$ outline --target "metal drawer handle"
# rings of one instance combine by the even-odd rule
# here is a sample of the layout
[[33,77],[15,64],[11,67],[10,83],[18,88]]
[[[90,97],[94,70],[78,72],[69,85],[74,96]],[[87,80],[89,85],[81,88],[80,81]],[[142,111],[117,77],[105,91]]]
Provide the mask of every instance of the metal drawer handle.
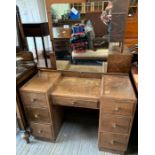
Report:
[[110,144],[114,145],[115,144],[119,144],[126,145],[124,143],[113,140],[112,141],[111,139]]

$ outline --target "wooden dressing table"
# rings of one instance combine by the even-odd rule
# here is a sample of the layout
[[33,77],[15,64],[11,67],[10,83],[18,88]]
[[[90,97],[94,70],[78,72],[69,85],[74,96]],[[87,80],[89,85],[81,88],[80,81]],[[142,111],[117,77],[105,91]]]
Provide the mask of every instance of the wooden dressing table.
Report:
[[20,91],[24,106],[25,111],[31,130],[33,136],[42,139],[50,140],[55,140],[59,132],[62,123],[63,113],[63,106],[79,107],[83,108],[94,109],[99,110],[100,116],[99,121],[98,140],[98,145],[101,150],[105,150],[109,152],[113,152],[122,154],[126,151],[127,147],[133,120],[136,104],[136,99],[133,88],[129,79],[128,75],[108,74],[94,73],[96,74],[82,72],[64,71],[40,70],[35,76],[22,87]]

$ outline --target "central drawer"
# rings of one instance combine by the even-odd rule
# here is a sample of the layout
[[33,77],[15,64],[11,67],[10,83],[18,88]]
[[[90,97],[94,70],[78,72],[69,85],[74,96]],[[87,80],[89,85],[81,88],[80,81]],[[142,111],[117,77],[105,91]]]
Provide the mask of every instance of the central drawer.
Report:
[[46,123],[50,123],[50,117],[48,109],[44,108],[25,108],[28,119],[30,122],[39,122]]
[[103,114],[101,116],[100,122],[101,120],[100,130],[101,132],[104,131],[118,133],[123,133],[121,134],[128,133],[130,128],[131,118],[129,117],[125,117],[113,115]]
[[68,97],[64,97],[52,96],[53,104],[68,106],[82,107],[85,108],[97,109],[99,108],[98,103],[99,103],[98,100],[91,100],[83,99],[79,99]]

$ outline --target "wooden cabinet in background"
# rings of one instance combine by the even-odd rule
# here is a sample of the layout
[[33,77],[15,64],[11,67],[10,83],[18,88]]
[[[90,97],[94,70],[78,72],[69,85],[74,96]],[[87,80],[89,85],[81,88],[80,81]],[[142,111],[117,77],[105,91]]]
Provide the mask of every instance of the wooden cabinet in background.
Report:
[[138,13],[134,15],[135,16],[129,17],[127,18],[125,30],[125,34],[124,43],[127,47],[131,47],[133,45],[138,44]]

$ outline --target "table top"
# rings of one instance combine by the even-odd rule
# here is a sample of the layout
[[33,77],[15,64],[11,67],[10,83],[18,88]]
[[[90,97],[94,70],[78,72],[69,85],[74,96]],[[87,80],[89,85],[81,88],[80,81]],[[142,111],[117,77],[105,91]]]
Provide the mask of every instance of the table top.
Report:
[[61,73],[59,73],[55,72],[51,74],[52,73],[48,72],[44,71],[45,72],[38,72],[38,74],[37,74],[23,86],[21,90],[23,91],[34,92],[39,92],[46,93],[56,82],[60,77],[61,75]]
[[[63,72],[59,71],[40,71],[30,80],[22,87],[22,90],[30,92],[38,92],[45,93],[50,90],[52,92],[48,92],[53,96],[62,97],[66,97],[86,99],[95,101],[100,99],[101,96],[108,98],[110,98],[120,100],[125,100],[136,101],[136,97],[130,79],[128,75],[103,75],[99,77],[87,77],[74,75],[70,76],[70,74],[63,74]],[[53,88],[53,90],[50,89]]]
[[124,76],[125,75],[105,75],[103,76],[104,80],[103,95],[103,96],[109,98],[129,100],[136,100],[136,98],[133,87],[132,86],[130,79],[128,75]]
[[61,39],[59,38],[66,39],[70,39],[71,35],[71,29],[69,28],[58,27],[54,27],[52,28],[53,34],[53,38],[56,39],[54,38]]
[[52,95],[55,96],[72,97],[78,98],[93,99],[99,99],[100,95],[101,85],[101,79],[94,78],[90,78],[72,77],[63,77],[59,83],[57,85],[54,91],[52,91]]

